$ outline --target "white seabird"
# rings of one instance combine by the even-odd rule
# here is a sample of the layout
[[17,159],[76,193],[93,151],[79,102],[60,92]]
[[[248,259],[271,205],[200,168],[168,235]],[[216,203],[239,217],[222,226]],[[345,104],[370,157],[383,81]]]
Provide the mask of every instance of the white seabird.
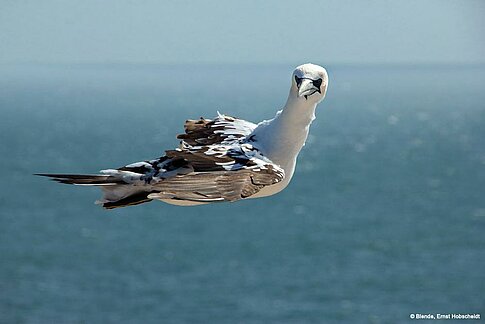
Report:
[[187,120],[185,124],[185,133],[178,136],[181,140],[180,147],[174,150],[166,151],[166,155],[157,159],[130,164],[117,169],[102,170],[99,175],[41,174],[61,183],[78,185],[99,186],[103,192],[103,198],[97,202],[107,209],[136,205],[153,200],[160,200],[171,204],[185,206],[227,201],[231,202],[243,199],[274,195],[284,189],[290,181],[294,173],[297,157],[307,138],[311,122],[315,119],[315,110],[317,105],[325,96],[328,84],[328,75],[323,67],[312,64],[304,64],[295,69],[292,76],[292,82],[287,101],[283,109],[279,111],[273,119],[261,122],[257,125],[247,121],[220,114],[214,119]]

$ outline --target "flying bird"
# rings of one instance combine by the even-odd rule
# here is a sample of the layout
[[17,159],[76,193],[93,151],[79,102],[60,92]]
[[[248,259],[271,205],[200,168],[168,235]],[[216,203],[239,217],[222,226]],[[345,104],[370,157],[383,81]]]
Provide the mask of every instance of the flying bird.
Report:
[[328,75],[323,67],[312,64],[303,64],[294,70],[287,102],[282,110],[278,111],[273,119],[263,121],[257,124],[218,113],[218,117],[211,119],[187,120],[184,125],[185,133],[177,136],[181,140],[179,148],[166,151],[164,156],[157,159],[133,163],[120,168],[103,170],[98,175],[54,174],[37,174],[65,184],[100,187],[104,196],[96,202],[107,209],[136,205],[154,200],[158,200],[175,205],[186,206],[220,202],[233,202],[243,199],[270,196],[282,191],[289,183],[294,173],[297,157],[308,136],[310,125],[315,118],[315,107],[324,99],[328,84]]

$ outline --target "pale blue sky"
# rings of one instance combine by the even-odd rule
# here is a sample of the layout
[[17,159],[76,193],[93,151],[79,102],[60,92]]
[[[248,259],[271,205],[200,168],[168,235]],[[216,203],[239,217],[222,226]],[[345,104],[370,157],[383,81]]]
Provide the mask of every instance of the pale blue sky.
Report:
[[267,1],[118,1],[85,0],[81,1],[51,0],[0,0],[0,63],[18,62],[73,63],[96,62],[165,63],[282,63],[307,61],[339,63],[485,63],[485,1],[475,0],[338,1],[293,0]]

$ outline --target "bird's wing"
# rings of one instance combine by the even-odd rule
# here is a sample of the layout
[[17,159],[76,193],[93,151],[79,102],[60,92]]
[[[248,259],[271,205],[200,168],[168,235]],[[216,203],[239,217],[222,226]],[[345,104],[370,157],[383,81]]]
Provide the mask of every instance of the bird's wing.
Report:
[[158,159],[134,163],[117,169],[103,170],[102,173],[112,179],[121,180],[128,184],[143,187],[148,193],[148,199],[170,199],[200,202],[234,201],[252,196],[266,186],[275,184],[284,179],[284,170],[262,155],[260,151],[246,140],[257,125],[240,119],[219,114],[214,120],[201,119],[197,121],[189,120],[185,123],[185,133],[177,137],[182,140],[180,147],[174,150],[166,151],[166,155]]
[[214,120],[187,121],[185,125],[185,134],[178,136],[182,140],[179,148],[167,151],[165,155],[157,159],[133,163],[117,169],[102,170],[100,175],[84,175],[42,174],[62,183],[92,186],[100,186],[103,190],[104,196],[99,202],[106,208],[114,208],[146,202],[152,199],[173,200],[181,200],[199,203],[225,201],[235,201],[252,196],[263,188],[278,183],[284,179],[284,170],[264,156],[247,139],[257,125],[245,121],[219,114]]
[[274,184],[280,181],[284,176],[282,172],[271,168],[264,170],[255,170],[243,169],[231,171],[196,172],[181,176],[176,176],[158,183],[155,187],[155,191],[150,194],[147,198],[154,199],[169,199],[196,202],[210,202],[235,201],[252,196],[266,186]]
[[284,179],[284,170],[262,155],[255,147],[247,143],[233,143],[226,145],[219,144],[199,146],[191,146],[180,149],[167,151],[165,156],[155,160],[134,163],[115,170],[105,170],[103,173],[115,178],[123,176],[124,181],[145,186],[150,190],[149,199],[170,199],[200,202],[234,201],[249,197],[260,191],[263,187],[275,184]]
[[227,143],[241,140],[250,135],[257,125],[253,123],[240,119],[228,116],[219,113],[218,116],[212,120],[201,117],[199,120],[187,120],[184,125],[185,133],[177,136],[177,138],[182,139],[182,145],[198,146],[201,145],[210,145],[220,143]]

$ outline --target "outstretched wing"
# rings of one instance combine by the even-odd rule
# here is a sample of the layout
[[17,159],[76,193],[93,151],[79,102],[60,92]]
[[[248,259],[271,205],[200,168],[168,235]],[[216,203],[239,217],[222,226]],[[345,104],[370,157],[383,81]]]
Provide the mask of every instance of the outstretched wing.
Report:
[[259,150],[251,144],[250,135],[257,125],[245,121],[220,114],[213,120],[201,119],[197,121],[190,120],[185,123],[185,134],[178,136],[182,140],[179,149],[166,151],[166,155],[157,159],[138,162],[116,169],[102,170],[100,175],[46,174],[41,174],[61,183],[78,185],[99,186],[103,191],[103,198],[97,202],[109,209],[140,204],[157,198],[168,202],[185,201],[193,203],[201,203],[239,200],[252,196],[263,188],[278,183],[284,179],[284,170],[261,154]]
[[220,143],[225,143],[242,140],[243,139],[250,135],[257,125],[253,123],[240,119],[228,116],[219,113],[216,118],[212,120],[201,117],[199,120],[187,120],[184,125],[185,133],[177,136],[177,138],[182,139],[182,144],[193,146],[206,145],[210,145]]

